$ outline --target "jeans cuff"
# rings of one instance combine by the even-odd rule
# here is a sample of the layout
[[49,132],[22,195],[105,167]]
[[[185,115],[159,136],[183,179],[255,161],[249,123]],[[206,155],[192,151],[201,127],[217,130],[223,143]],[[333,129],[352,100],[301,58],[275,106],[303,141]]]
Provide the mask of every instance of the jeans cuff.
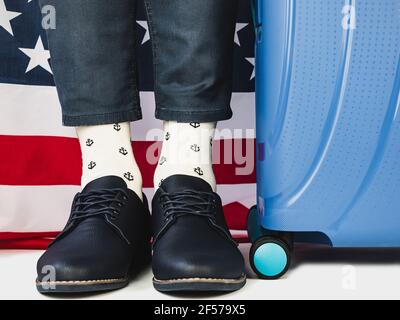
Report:
[[226,120],[232,118],[232,111],[230,106],[222,109],[220,108],[210,108],[210,110],[196,110],[197,108],[193,108],[193,110],[175,110],[171,108],[157,106],[155,116],[157,119],[169,121],[188,122],[214,122]]
[[91,114],[75,116],[63,115],[62,120],[64,126],[73,126],[75,127],[80,126],[101,125],[117,123],[128,122],[136,121],[142,119],[142,115],[141,110],[130,110],[128,111],[122,111],[110,113],[100,114]]

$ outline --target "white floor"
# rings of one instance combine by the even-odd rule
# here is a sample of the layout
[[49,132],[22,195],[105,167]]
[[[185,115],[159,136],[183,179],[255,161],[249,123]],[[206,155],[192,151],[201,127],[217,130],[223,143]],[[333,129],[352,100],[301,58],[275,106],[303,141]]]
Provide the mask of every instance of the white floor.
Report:
[[[255,279],[249,270],[249,279],[246,286],[240,291],[225,295],[201,296],[170,296],[161,294],[155,291],[151,284],[151,270],[147,271],[125,289],[105,294],[79,296],[73,298],[88,299],[183,299],[187,298],[236,299],[392,299],[400,299],[400,249],[381,250],[334,249],[309,246],[297,246],[293,263],[291,269],[284,279],[276,281],[264,281]],[[0,299],[58,299],[67,297],[50,298],[37,293],[34,285],[36,260],[42,253],[37,251],[0,251]],[[241,247],[246,257],[248,250],[248,244]]]

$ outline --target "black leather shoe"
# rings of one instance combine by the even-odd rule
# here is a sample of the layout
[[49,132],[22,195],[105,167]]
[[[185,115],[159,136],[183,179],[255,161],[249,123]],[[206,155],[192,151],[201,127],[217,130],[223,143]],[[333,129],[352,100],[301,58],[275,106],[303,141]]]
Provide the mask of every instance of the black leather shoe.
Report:
[[221,199],[211,188],[207,182],[199,178],[183,175],[174,175],[164,180],[157,191],[152,201],[153,237],[153,255],[152,266],[154,275],[153,282],[155,288],[161,292],[182,291],[233,291],[242,288],[246,281],[243,258],[226,225],[222,209]]
[[82,192],[76,195],[73,202],[71,215],[65,229],[51,245],[39,260],[37,266],[38,277],[36,285],[39,292],[44,293],[68,293],[102,291],[118,289],[128,285],[130,278],[150,262],[151,255],[150,238],[150,217],[146,197],[142,202],[138,196],[128,188],[123,179],[113,176],[108,176],[93,181],[86,186]]

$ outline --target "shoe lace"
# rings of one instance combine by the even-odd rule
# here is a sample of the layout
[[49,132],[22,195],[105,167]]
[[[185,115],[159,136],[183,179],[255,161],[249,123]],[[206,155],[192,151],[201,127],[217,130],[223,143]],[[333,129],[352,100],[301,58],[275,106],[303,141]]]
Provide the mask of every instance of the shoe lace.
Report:
[[128,197],[125,190],[121,189],[103,189],[101,190],[92,191],[82,194],[83,193],[78,193],[75,199],[74,204],[71,215],[71,222],[74,221],[91,217],[100,216],[107,216],[114,221],[118,216],[120,214],[120,210],[128,199]]
[[164,192],[160,197],[161,204],[166,220],[170,220],[171,218],[186,215],[196,215],[209,218],[215,221],[216,199],[213,193],[207,192],[203,192],[187,190],[185,191],[170,193]]

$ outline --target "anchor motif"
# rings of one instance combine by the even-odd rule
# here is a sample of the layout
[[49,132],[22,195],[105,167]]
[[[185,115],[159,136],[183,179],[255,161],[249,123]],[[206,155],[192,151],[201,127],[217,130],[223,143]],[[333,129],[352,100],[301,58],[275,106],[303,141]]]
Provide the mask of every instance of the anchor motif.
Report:
[[200,123],[196,122],[191,122],[190,125],[194,128],[199,128],[200,127]]
[[114,130],[119,131],[121,130],[121,125],[117,123],[115,124],[114,125]]
[[126,172],[124,175],[125,178],[129,181],[133,181],[134,179],[133,175],[129,172]]
[[168,141],[169,140],[171,136],[169,132],[167,132],[165,136],[165,140]]
[[125,156],[129,153],[128,152],[125,148],[121,147],[119,150],[120,153]]
[[96,162],[92,161],[88,164],[88,169],[91,170],[95,168],[96,166]]
[[191,150],[193,150],[195,152],[199,152],[200,151],[200,147],[196,144],[192,144],[194,145],[191,145]]
[[199,176],[203,176],[204,174],[203,170],[199,167],[195,168],[194,170]]
[[167,160],[166,157],[162,156],[159,161],[159,165],[163,165]]
[[86,144],[86,146],[90,147],[91,146],[95,143],[94,142],[92,139],[87,139]]

